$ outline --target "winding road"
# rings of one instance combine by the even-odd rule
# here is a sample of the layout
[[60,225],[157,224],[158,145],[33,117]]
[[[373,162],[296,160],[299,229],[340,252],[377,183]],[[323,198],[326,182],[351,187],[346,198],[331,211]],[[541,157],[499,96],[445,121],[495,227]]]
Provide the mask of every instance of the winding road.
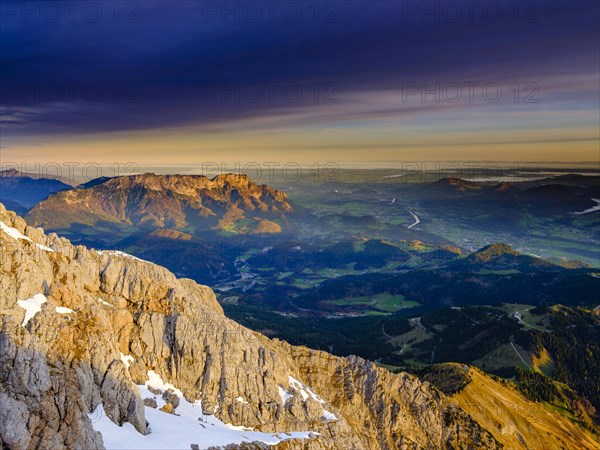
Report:
[[595,206],[580,212],[576,212],[573,214],[577,215],[581,215],[586,214],[600,210],[600,199],[591,198],[593,199],[590,199],[597,203],[597,205]]
[[382,332],[384,336],[390,339],[393,339],[394,337],[395,336],[391,336],[386,333],[384,326],[384,324],[382,324]]
[[412,215],[415,220],[415,222],[407,227],[410,229],[416,225],[420,223],[420,220],[418,216],[406,208],[405,208],[407,212],[408,212]]
[[514,345],[512,340],[513,338],[513,336],[511,336],[510,339],[510,345],[511,345],[515,352],[524,364],[531,370],[534,370],[529,365],[524,359],[518,351]]

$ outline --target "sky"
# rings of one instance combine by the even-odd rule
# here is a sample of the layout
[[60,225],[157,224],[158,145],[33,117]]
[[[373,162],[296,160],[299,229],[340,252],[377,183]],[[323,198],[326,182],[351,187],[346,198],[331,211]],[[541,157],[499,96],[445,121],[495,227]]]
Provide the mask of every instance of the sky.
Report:
[[600,3],[596,1],[349,1],[84,1],[0,1],[0,159],[2,164],[71,161],[149,165],[266,162],[310,164],[332,162],[342,166],[363,165],[389,167],[408,161],[599,161]]

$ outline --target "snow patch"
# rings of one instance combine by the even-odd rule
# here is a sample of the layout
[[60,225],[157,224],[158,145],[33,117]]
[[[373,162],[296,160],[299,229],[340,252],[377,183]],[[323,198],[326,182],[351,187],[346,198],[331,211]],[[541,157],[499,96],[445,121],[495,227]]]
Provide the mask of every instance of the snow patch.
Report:
[[327,420],[333,421],[337,421],[338,419],[336,415],[332,412],[328,411],[329,410],[324,409],[323,418]]
[[[102,435],[105,447],[109,450],[114,449],[142,449],[146,450],[161,449],[189,450],[192,444],[197,444],[203,449],[213,446],[225,446],[229,444],[240,444],[247,442],[259,441],[268,445],[275,445],[282,441],[290,439],[307,439],[319,435],[312,432],[266,433],[254,431],[248,428],[226,424],[211,415],[204,415],[202,410],[201,401],[188,402],[179,390],[169,383],[165,383],[158,374],[153,371],[148,371],[149,380],[139,387],[142,398],[153,398],[157,400],[158,408],[145,407],[146,419],[149,423],[149,434],[145,435],[140,434],[130,423],[124,423],[122,427],[114,423],[107,417],[101,404],[97,406],[96,410],[88,415],[95,431],[99,431]],[[148,387],[164,390],[171,389],[180,399],[180,403],[172,415],[159,409],[164,402],[161,395],[154,395]]]
[[97,301],[98,301],[104,305],[111,307],[114,306],[100,298],[98,298]]
[[305,401],[310,397],[322,404],[327,403],[319,396],[309,387],[305,385],[298,380],[291,376],[289,376],[289,386],[293,387],[299,391]]
[[119,250],[96,250],[96,252],[100,255],[106,254],[111,255],[118,256],[143,262],[153,264],[152,262],[139,258]]
[[57,306],[59,307],[55,307],[56,313],[61,314],[69,314],[74,312],[75,311],[69,308],[63,307]]
[[120,356],[121,360],[126,367],[126,368],[130,368],[129,367],[134,360],[134,358],[130,355],[125,355],[122,353],[120,353]]
[[[19,231],[16,228],[10,227],[4,223],[5,222],[0,221],[0,228],[7,234],[11,237],[18,240],[20,239],[28,241],[33,242],[30,238],[24,235]],[[35,245],[39,248],[46,251],[50,252],[54,252],[53,249],[44,245],[36,243]]]
[[285,405],[288,399],[293,397],[289,392],[280,386],[278,386],[279,395],[282,401],[282,404]]
[[41,312],[41,305],[47,302],[46,297],[42,294],[35,294],[34,296],[28,299],[24,300],[18,300],[17,304],[26,311],[24,319],[22,323],[22,327],[25,327],[30,320],[39,312]]
[[235,400],[243,404],[248,404],[248,402],[242,397],[240,396],[235,399]]
[[179,390],[173,385],[169,383],[163,381],[161,377],[157,373],[150,369],[147,373],[148,379],[145,383],[145,386],[149,386],[156,389],[166,390],[170,389],[174,391],[174,393],[183,398],[183,393]]
[[5,222],[0,221],[0,229],[1,229],[7,234],[11,237],[15,239],[21,239],[26,240],[31,242],[30,238],[24,235],[19,231],[16,228],[10,227],[4,223]]
[[[318,395],[309,387],[303,384],[303,383],[291,376],[288,376],[289,380],[289,384],[291,388],[297,389],[305,402],[309,397],[322,404],[323,410],[323,419],[327,420],[336,421],[338,420],[337,416],[332,412],[325,409],[324,406],[328,403]],[[280,396],[282,396],[282,391],[287,394],[286,400],[291,396],[288,392],[284,390],[280,386]],[[282,402],[285,404],[285,401]]]

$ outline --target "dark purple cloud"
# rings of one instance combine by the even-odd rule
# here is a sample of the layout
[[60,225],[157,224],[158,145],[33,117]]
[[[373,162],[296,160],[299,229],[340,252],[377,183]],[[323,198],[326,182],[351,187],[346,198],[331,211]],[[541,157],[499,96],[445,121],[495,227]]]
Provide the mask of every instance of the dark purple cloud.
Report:
[[[547,83],[552,76],[568,80],[571,74],[598,76],[599,32],[599,3],[592,1],[472,2],[400,1],[268,2],[154,1],[116,2],[82,2],[70,12],[67,2],[54,2],[59,10],[43,9],[43,2],[3,2],[0,12],[1,28],[0,53],[0,117],[4,135],[91,132],[144,129],[185,124],[216,124],[236,119],[265,116],[276,111],[296,111],[335,99],[343,107],[345,99],[360,91],[380,92],[401,89],[404,83],[428,83],[456,81]],[[597,89],[564,83],[553,98],[593,105],[597,98]],[[361,111],[349,108],[345,115],[361,115]]]

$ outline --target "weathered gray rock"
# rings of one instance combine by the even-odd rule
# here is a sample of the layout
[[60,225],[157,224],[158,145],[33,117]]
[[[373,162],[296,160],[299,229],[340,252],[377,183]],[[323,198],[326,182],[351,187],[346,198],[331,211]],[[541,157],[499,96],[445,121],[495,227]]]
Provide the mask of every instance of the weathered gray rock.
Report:
[[156,409],[157,407],[157,403],[156,399],[152,398],[144,398],[143,401],[145,406],[150,407]]
[[26,403],[20,402],[3,393],[0,393],[0,404],[3,408],[0,408],[0,434],[3,446],[11,448],[29,448],[31,441],[31,436],[27,428],[27,424],[29,420],[29,411]]
[[180,403],[180,400],[178,396],[171,391],[173,390],[169,390],[162,393],[162,397],[164,401],[172,404],[174,408],[178,407]]

